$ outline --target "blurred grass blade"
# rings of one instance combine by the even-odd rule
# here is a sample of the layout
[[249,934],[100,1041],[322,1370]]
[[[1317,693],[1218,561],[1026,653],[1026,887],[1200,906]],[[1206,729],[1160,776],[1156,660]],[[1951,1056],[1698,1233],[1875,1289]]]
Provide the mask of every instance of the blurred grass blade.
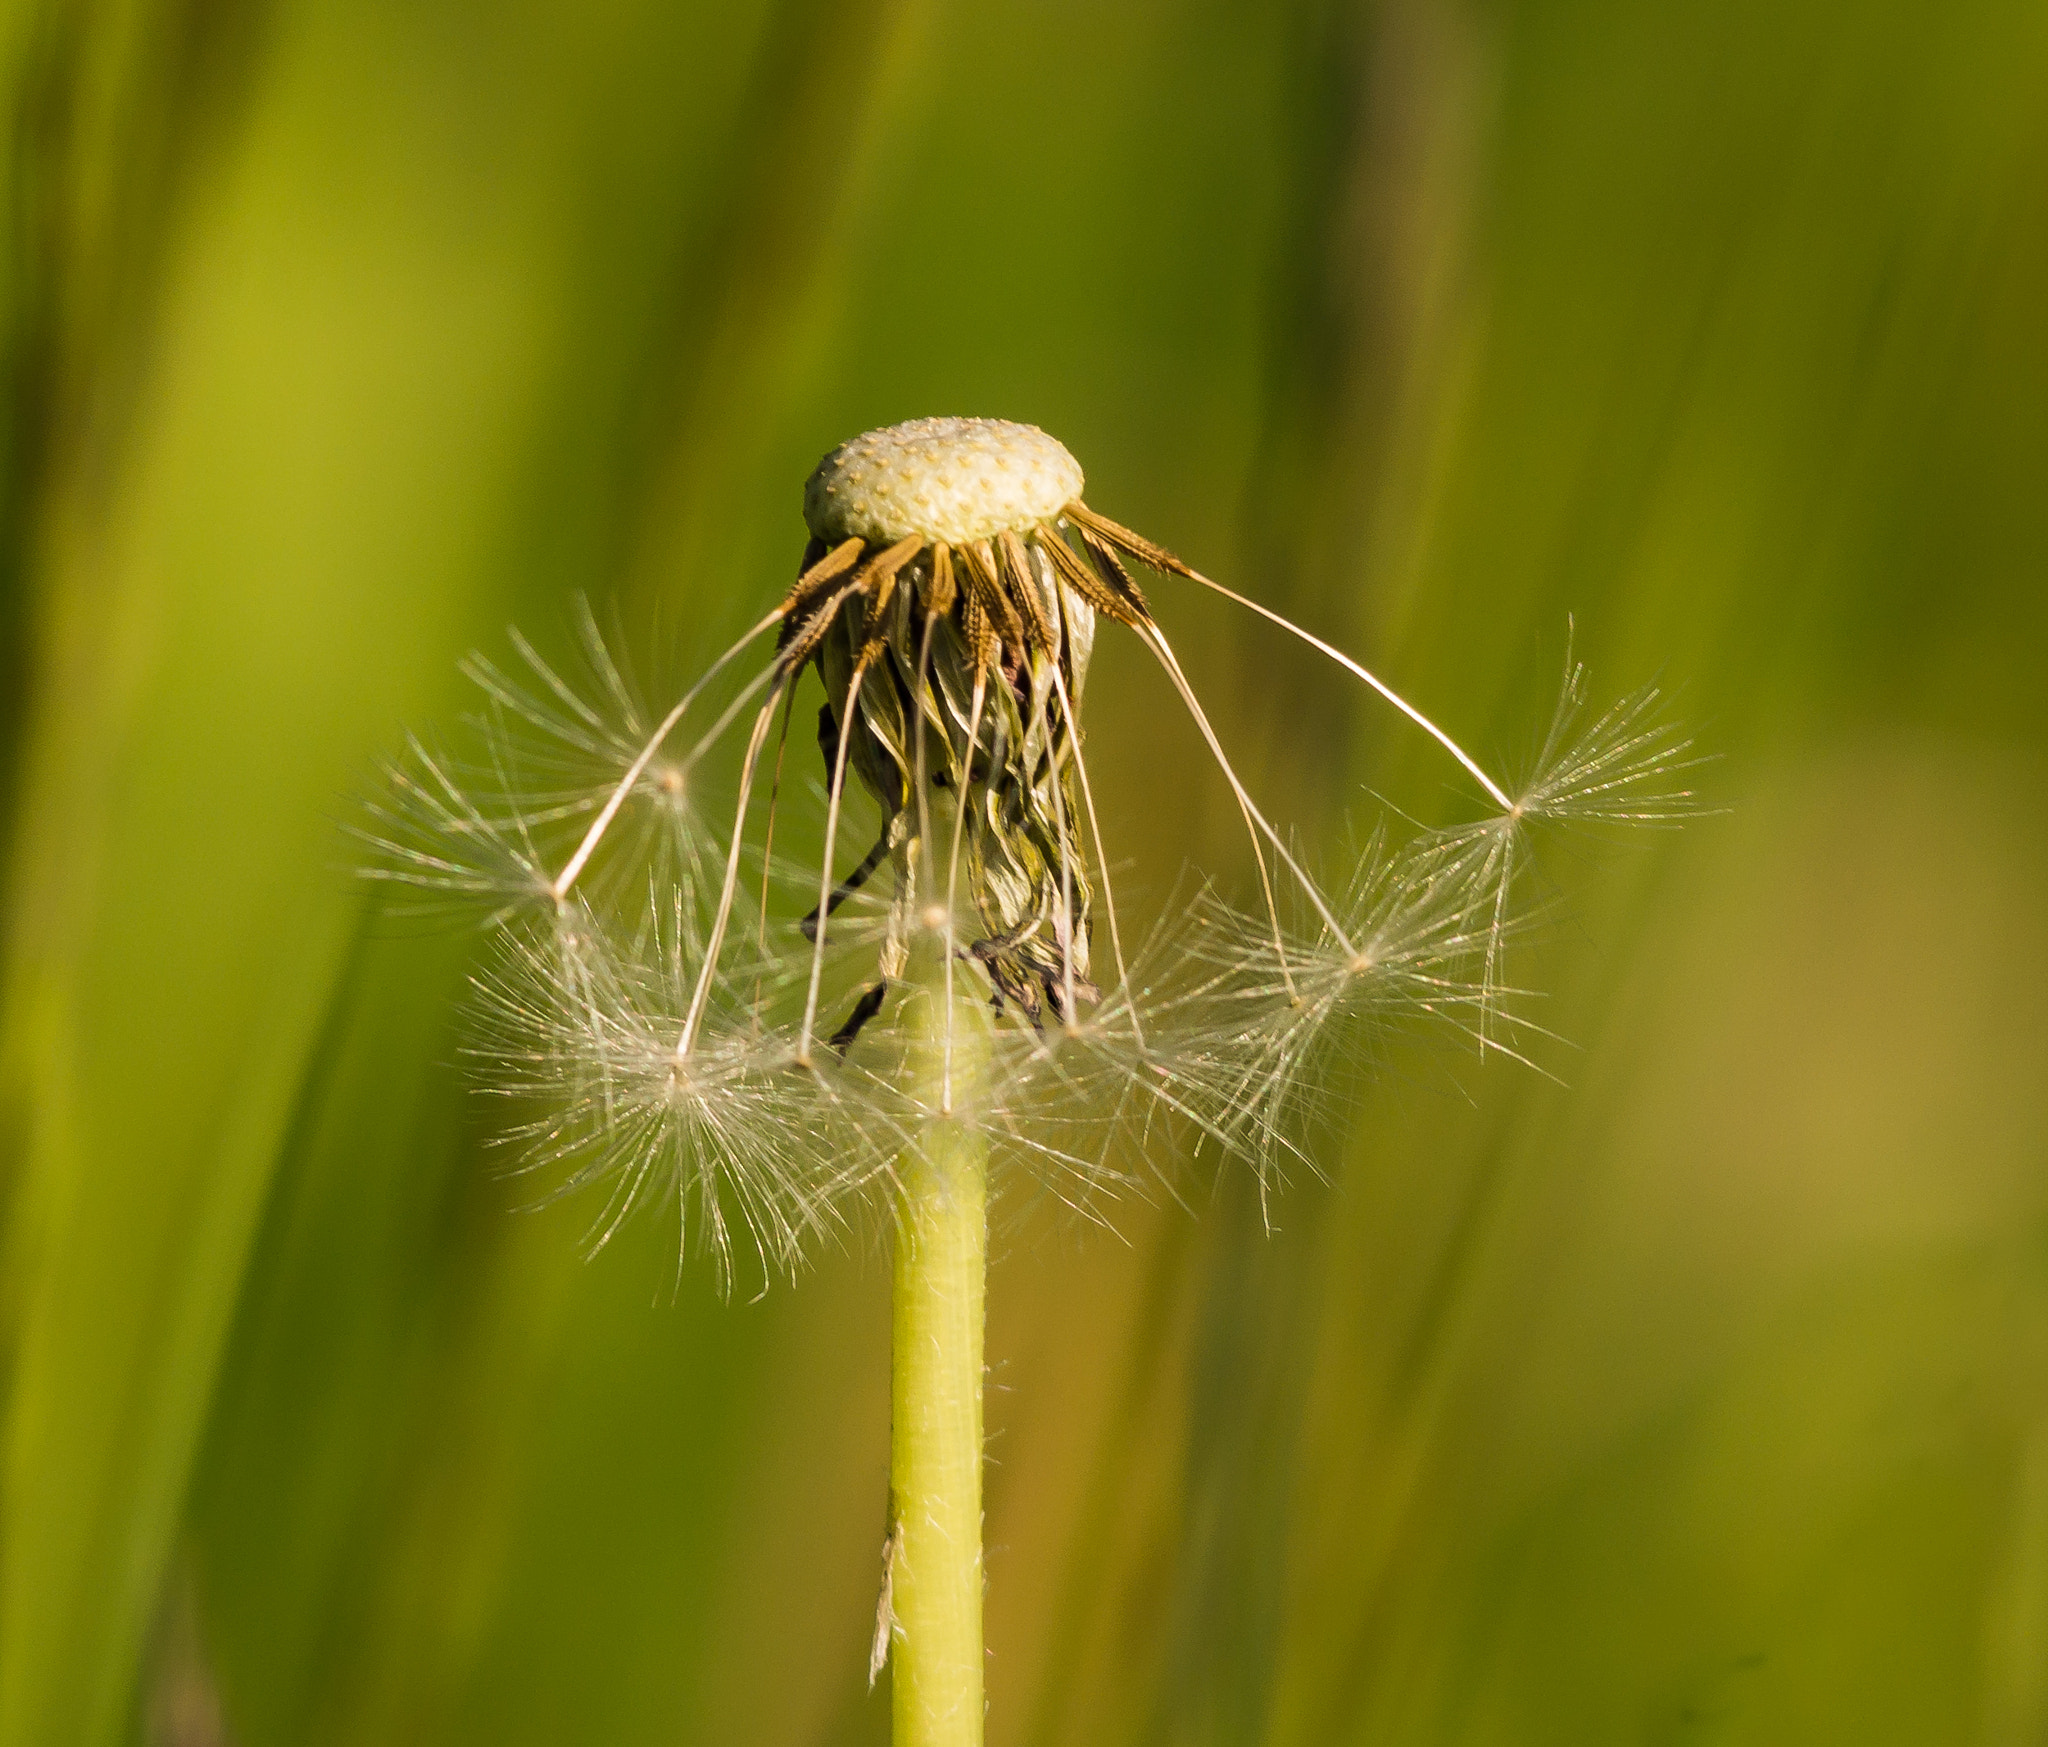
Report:
[[[136,1660],[151,1622],[252,1233],[350,931],[353,908],[330,820],[369,752],[443,679],[477,573],[480,494],[447,488],[492,466],[473,434],[479,406],[513,385],[531,314],[491,229],[378,232],[332,255],[303,219],[313,165],[333,161],[334,139],[295,104],[292,81],[312,64],[339,75],[366,40],[291,42],[254,102],[249,143],[192,192],[177,292],[145,339],[151,385],[128,426],[67,450],[39,496],[36,682],[12,876],[5,1025],[9,1104],[31,1113],[9,1213],[11,1360],[0,1543],[0,1742],[112,1741],[128,1726]],[[364,141],[345,123],[364,180],[440,211],[465,204],[464,190],[420,179],[397,140]]]

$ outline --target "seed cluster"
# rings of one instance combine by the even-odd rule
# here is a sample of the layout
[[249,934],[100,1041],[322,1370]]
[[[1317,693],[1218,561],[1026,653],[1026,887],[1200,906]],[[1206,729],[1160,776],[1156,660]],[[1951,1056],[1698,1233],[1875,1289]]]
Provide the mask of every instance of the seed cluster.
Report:
[[[729,1269],[741,1247],[786,1270],[892,1187],[899,1149],[934,1118],[973,1122],[1053,1193],[1082,1207],[1139,1185],[1133,1161],[1172,1166],[1204,1148],[1250,1158],[1265,1184],[1303,1149],[1342,1072],[1392,1018],[1446,1025],[1494,1052],[1514,1053],[1518,1031],[1502,951],[1522,923],[1526,835],[1543,821],[1615,826],[1671,822],[1695,809],[1676,776],[1694,761],[1648,690],[1586,720],[1577,666],[1531,770],[1510,789],[1354,658],[1082,503],[1082,469],[1059,443],[1032,427],[995,420],[928,419],[865,434],[826,455],[804,493],[810,540],[791,591],[672,705],[650,709],[585,610],[583,675],[559,671],[515,635],[525,674],[474,658],[483,746],[465,756],[413,741],[362,831],[377,853],[367,876],[481,909],[501,951],[480,978],[474,1052],[488,1090],[520,1100],[512,1135],[573,1184],[609,1184],[600,1240],[634,1204],[663,1197]],[[1324,883],[1241,780],[1134,572],[1143,570],[1227,597],[1331,659],[1436,739],[1484,792],[1482,816],[1449,830],[1370,834]],[[1098,819],[1079,723],[1096,628],[1124,627],[1165,674],[1242,814],[1262,902],[1243,913],[1203,886],[1170,903],[1148,939],[1121,940],[1111,868],[1141,820]],[[775,828],[794,707],[814,672],[823,686],[817,735],[829,781],[821,853],[793,865]],[[936,1102],[887,1065],[935,1010],[947,1043]],[[989,1032],[987,1063],[955,1105],[955,1025]],[[732,790],[704,786],[701,761],[751,715]],[[841,841],[863,789],[881,815],[871,846]],[[776,648],[744,677],[733,667],[772,630]]]

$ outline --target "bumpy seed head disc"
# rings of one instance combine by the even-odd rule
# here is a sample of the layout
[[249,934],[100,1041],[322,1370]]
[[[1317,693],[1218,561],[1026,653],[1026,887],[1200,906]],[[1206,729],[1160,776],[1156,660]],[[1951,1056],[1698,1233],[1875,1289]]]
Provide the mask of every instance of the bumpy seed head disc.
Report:
[[957,545],[989,538],[1007,529],[1025,530],[1047,521],[1082,495],[1082,468],[1062,444],[1034,426],[994,419],[930,418],[868,432],[837,447],[824,458],[805,485],[804,515],[812,535],[830,545],[854,536],[883,547],[911,537]]

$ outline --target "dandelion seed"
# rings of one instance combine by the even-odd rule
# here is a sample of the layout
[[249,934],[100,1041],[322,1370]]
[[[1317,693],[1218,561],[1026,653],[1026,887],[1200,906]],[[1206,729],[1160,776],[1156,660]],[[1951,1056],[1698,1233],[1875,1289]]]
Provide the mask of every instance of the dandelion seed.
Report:
[[793,1276],[809,1250],[847,1234],[850,1209],[887,1173],[899,1136],[882,1095],[857,1077],[824,1078],[801,1065],[788,1027],[760,1024],[744,964],[716,984],[692,1051],[680,1056],[674,1042],[697,983],[701,937],[678,918],[626,953],[584,912],[571,947],[528,931],[507,933],[496,958],[477,978],[477,1024],[469,1047],[487,1089],[530,1108],[507,1132],[532,1169],[561,1168],[555,1195],[601,1184],[608,1193],[592,1227],[591,1245],[601,1249],[635,1209],[665,1199],[711,1255],[728,1286],[748,1251],[772,1270]]

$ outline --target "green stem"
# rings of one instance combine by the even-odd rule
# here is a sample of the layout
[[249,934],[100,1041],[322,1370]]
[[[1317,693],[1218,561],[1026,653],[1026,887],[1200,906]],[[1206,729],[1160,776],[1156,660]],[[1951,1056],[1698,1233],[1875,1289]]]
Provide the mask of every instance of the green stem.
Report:
[[[982,1395],[986,1250],[986,1139],[971,1114],[985,1072],[987,1041],[982,1003],[956,998],[950,1072],[953,1115],[935,1117],[899,1160],[901,1194],[894,1266],[891,1601],[895,1619],[892,1696],[895,1747],[980,1747],[983,1737]],[[906,1019],[916,1032],[905,1066],[931,1109],[948,1074],[943,972],[905,1002]]]

